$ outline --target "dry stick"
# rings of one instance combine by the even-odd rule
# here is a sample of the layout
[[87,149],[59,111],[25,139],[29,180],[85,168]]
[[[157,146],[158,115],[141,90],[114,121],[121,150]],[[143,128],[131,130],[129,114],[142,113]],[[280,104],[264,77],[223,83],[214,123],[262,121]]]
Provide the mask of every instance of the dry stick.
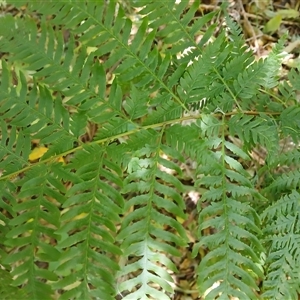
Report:
[[254,43],[256,50],[258,56],[260,57],[259,45],[258,44],[256,35],[254,30],[250,22],[249,21],[248,17],[243,5],[242,0],[238,0],[238,4],[239,4],[241,10],[241,14],[242,14],[247,27],[248,28],[250,29],[252,36],[254,39]]

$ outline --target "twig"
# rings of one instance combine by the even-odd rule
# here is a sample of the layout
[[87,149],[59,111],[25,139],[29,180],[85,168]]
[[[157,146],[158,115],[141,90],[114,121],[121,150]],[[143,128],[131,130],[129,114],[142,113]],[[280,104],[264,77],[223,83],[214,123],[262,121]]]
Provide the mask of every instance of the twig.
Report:
[[256,35],[254,30],[249,20],[246,12],[243,5],[242,0],[238,0],[238,4],[239,4],[241,11],[242,16],[243,14],[244,22],[246,23],[247,29],[248,27],[250,31],[252,36],[254,39],[254,43],[257,54],[260,58],[260,54],[259,47]]

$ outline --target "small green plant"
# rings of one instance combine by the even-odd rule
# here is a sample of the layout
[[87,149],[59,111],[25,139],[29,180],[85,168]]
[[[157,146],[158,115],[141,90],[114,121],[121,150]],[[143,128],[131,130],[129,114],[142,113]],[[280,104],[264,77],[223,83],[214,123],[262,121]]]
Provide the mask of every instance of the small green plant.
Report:
[[[199,3],[137,0],[126,1],[7,1],[22,17],[6,14],[0,18],[0,50],[1,54],[0,119],[1,124],[0,167],[1,284],[0,289],[1,299],[116,299],[170,299],[174,291],[170,272],[177,272],[172,257],[180,256],[179,248],[187,245],[187,236],[180,220],[186,218],[182,164],[189,158],[198,164],[194,176],[194,190],[203,190],[198,205],[198,241],[193,250],[194,257],[204,248],[206,253],[197,270],[199,296],[207,294],[206,299],[258,299],[298,299],[300,256],[299,203],[300,153],[299,148],[300,114],[299,98],[300,80],[299,69],[292,69],[285,80],[278,81],[284,41],[279,41],[267,59],[255,61],[253,53],[246,46],[240,29],[226,14],[226,8],[198,16]],[[264,161],[250,172],[251,152],[259,146],[267,151]],[[291,147],[281,147],[285,141]],[[209,228],[211,235],[203,234]]]

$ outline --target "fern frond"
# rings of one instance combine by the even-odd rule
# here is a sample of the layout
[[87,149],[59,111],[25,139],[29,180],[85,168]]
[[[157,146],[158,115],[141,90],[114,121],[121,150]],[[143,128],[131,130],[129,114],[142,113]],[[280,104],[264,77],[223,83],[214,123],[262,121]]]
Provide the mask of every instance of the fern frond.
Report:
[[[182,184],[177,178],[163,170],[163,167],[171,170],[178,171],[177,167],[170,160],[163,158],[162,153],[173,159],[181,159],[179,153],[168,147],[161,144],[162,133],[156,133],[155,144],[149,144],[133,154],[131,160],[128,165],[128,173],[123,193],[132,193],[133,195],[129,201],[125,203],[125,210],[130,211],[132,207],[136,207],[133,211],[127,214],[123,221],[121,231],[118,238],[122,243],[122,247],[126,257],[135,257],[135,261],[129,261],[122,266],[119,275],[121,281],[125,279],[126,281],[119,284],[118,289],[121,294],[127,290],[131,292],[129,296],[125,296],[124,299],[148,299],[148,295],[156,299],[169,299],[164,292],[172,293],[173,290],[169,283],[173,281],[167,270],[176,271],[176,267],[172,262],[165,254],[166,253],[177,256],[181,254],[173,245],[184,246],[186,237],[183,227],[174,217],[178,217],[185,218],[184,211],[184,203],[179,193],[182,189]],[[162,292],[153,288],[157,284],[162,288]],[[175,232],[165,230],[166,226],[175,229]],[[135,274],[134,278],[130,279],[126,279],[131,273]],[[160,211],[165,211],[165,215]]]
[[[56,166],[48,169],[41,166],[37,166],[29,171],[23,179],[18,181],[18,185],[22,187],[18,196],[22,201],[14,206],[13,208],[17,216],[8,222],[11,228],[6,235],[6,246],[18,250],[17,252],[13,251],[6,257],[4,262],[8,264],[17,263],[17,266],[12,270],[12,274],[15,278],[13,282],[14,286],[22,285],[31,299],[50,299],[53,294],[52,287],[46,282],[52,282],[58,280],[57,275],[50,269],[44,269],[43,264],[48,264],[59,260],[60,254],[58,250],[46,241],[57,238],[55,231],[60,225],[59,217],[60,213],[57,204],[64,202],[64,188],[55,172]],[[52,187],[56,187],[54,191]]]
[[[51,144],[49,151],[44,155],[44,159],[71,149],[78,140],[78,134],[81,134],[86,124],[75,125],[74,121],[70,123],[70,115],[64,107],[60,98],[58,98],[54,101],[49,90],[45,86],[35,84],[31,90],[27,92],[27,83],[24,74],[20,71],[19,83],[17,87],[12,87],[6,96],[1,101],[0,115],[1,120],[2,138],[1,150],[2,154],[1,168],[5,169],[8,174],[12,173],[29,165],[28,160],[30,149],[30,139],[39,139],[41,144]],[[8,119],[13,126],[8,130],[5,123]],[[76,119],[77,115],[75,113],[73,119]],[[4,61],[3,63],[4,69],[6,68]]]
[[3,170],[3,175],[7,175],[12,174],[17,171],[29,165],[28,158],[30,151],[30,139],[28,134],[24,134],[23,130],[18,130],[17,126],[13,126],[8,130],[7,126],[3,120],[1,120],[1,127],[2,137],[0,147],[0,152],[1,156],[0,165],[1,170]]
[[26,300],[31,298],[27,295],[25,291],[13,286],[13,279],[10,273],[6,270],[2,268],[0,268],[0,295],[1,299],[5,300],[16,299],[22,299]]
[[106,157],[106,150],[97,145],[93,145],[78,151],[68,167],[69,171],[76,169],[75,174],[65,174],[73,184],[66,194],[67,199],[63,204],[64,209],[61,215],[62,225],[57,232],[61,237],[57,247],[62,252],[61,256],[62,264],[53,264],[57,274],[64,278],[54,284],[55,289],[64,289],[61,299],[87,299],[91,296],[103,299],[114,299],[114,274],[118,269],[118,264],[114,261],[114,257],[122,253],[114,242],[116,228],[115,224],[119,221],[119,215],[122,211],[123,199],[117,189],[123,186],[120,178],[121,172],[120,168]]
[[281,122],[281,128],[285,136],[291,136],[296,144],[299,142],[300,124],[299,118],[300,114],[300,106],[298,103],[298,105],[291,107],[286,108],[281,114],[280,116]]
[[[130,82],[134,83],[138,87],[147,87],[152,86],[153,92],[159,88],[169,92],[165,95],[170,99],[173,97],[180,107],[184,107],[182,102],[169,86],[166,85],[163,78],[167,69],[170,64],[170,60],[167,55],[163,60],[155,47],[152,51],[151,48],[155,35],[156,30],[149,31],[147,18],[144,18],[135,36],[129,44],[131,24],[128,19],[124,22],[124,13],[120,5],[116,12],[115,2],[100,5],[92,2],[85,3],[78,3],[74,4],[64,3],[64,7],[54,20],[54,24],[60,24],[65,26],[77,34],[81,34],[80,42],[87,48],[98,46],[99,48],[90,54],[91,58],[98,57],[101,59],[104,55],[108,55],[104,67],[108,69],[119,63],[114,73],[119,75],[118,80],[124,84]],[[71,13],[66,16],[65,12],[68,5]],[[121,55],[123,61],[119,65]],[[94,23],[98,25],[95,31]],[[84,55],[87,54],[83,51]]]
[[[247,154],[240,150],[236,151],[236,146],[224,140],[224,123],[219,123],[222,129],[214,131],[204,131],[203,135],[210,138],[206,142],[207,149],[199,162],[198,172],[202,175],[196,184],[205,186],[209,189],[203,194],[201,202],[210,203],[199,211],[199,234],[201,238],[194,251],[195,256],[199,247],[207,247],[210,251],[200,263],[198,273],[199,286],[202,294],[209,290],[207,297],[212,300],[220,296],[226,298],[233,296],[242,299],[256,299],[254,291],[258,289],[255,279],[262,276],[262,270],[258,266],[260,262],[260,254],[263,249],[257,235],[261,234],[258,215],[248,203],[257,193],[247,178],[247,174],[240,163],[235,159],[226,154],[227,150],[235,152],[245,158]],[[208,236],[202,236],[201,232],[209,228],[215,232]],[[210,288],[217,282],[218,286],[212,289]],[[206,130],[207,121],[202,125]],[[220,149],[215,151],[212,149]]]
[[263,115],[262,116],[240,115],[236,114],[230,119],[228,124],[231,136],[238,135],[240,139],[244,142],[245,149],[248,151],[252,149],[255,145],[259,144],[263,146],[267,149],[268,153],[268,158],[271,163],[274,160],[277,154],[279,149],[278,140],[279,139],[276,125],[270,117]]
[[300,186],[299,180],[300,176],[300,171],[298,170],[293,170],[295,171],[290,171],[279,176],[263,190],[265,191],[263,192],[270,193],[273,195],[277,195],[277,196],[295,189],[298,189]]
[[266,235],[266,243],[269,249],[266,260],[267,268],[267,276],[264,285],[264,292],[263,296],[267,299],[280,299],[285,298],[294,299],[298,299],[297,291],[299,291],[299,277],[300,239],[299,230],[297,225],[299,222],[299,200],[300,194],[295,189],[288,195],[284,196],[263,212],[262,217],[266,225],[265,231]]
[[204,148],[205,150],[204,141],[200,137],[199,127],[194,123],[193,123],[188,126],[182,126],[178,124],[174,124],[174,125],[166,129],[166,142],[172,147],[180,152],[184,153],[190,157],[196,160],[201,159]]
[[194,17],[195,13],[199,8],[199,1],[194,1],[191,6],[187,6],[185,2],[183,2],[174,5],[174,2],[164,2],[154,3],[151,1],[135,1],[133,6],[142,7],[141,14],[147,15],[150,28],[156,28],[164,24],[164,20],[167,13],[168,17],[168,26],[163,26],[165,27],[156,34],[168,47],[167,49],[163,49],[165,53],[169,54],[172,56],[179,54],[183,54],[184,50],[197,45],[194,38],[198,33],[202,33],[203,27],[205,33],[206,29],[209,34],[205,35],[200,43],[199,48],[185,54],[178,61],[178,66],[186,66],[189,61],[193,61],[195,57],[201,53],[200,47],[212,36],[212,30],[207,30],[207,25],[217,13],[216,12],[212,12],[196,19]]
[[286,166],[284,165],[291,166],[299,166],[300,164],[300,150],[298,149],[292,149],[292,150],[287,152],[281,153],[277,160],[277,165]]
[[300,89],[299,80],[298,82],[297,78],[299,75],[299,67],[296,69],[292,69],[290,73],[289,71],[288,78],[293,87],[297,90],[299,90]]
[[278,85],[279,73],[280,68],[282,63],[283,56],[284,56],[283,52],[285,39],[286,39],[286,35],[283,35],[279,41],[277,43],[272,49],[272,50],[264,62],[264,68],[265,76],[262,81],[262,85],[264,88],[269,89],[273,88]]

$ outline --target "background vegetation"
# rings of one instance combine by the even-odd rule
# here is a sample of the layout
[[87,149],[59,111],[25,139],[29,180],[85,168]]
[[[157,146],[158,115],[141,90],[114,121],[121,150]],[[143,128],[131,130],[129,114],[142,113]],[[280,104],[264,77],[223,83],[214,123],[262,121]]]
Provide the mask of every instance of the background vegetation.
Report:
[[298,299],[300,255],[299,214],[300,114],[299,97],[300,83],[298,52],[299,12],[296,4],[257,2],[200,3],[196,1],[137,1],[2,1],[0,24],[0,44],[1,66],[0,105],[1,138],[0,151],[0,242],[0,299],[9,299],[209,299]]

